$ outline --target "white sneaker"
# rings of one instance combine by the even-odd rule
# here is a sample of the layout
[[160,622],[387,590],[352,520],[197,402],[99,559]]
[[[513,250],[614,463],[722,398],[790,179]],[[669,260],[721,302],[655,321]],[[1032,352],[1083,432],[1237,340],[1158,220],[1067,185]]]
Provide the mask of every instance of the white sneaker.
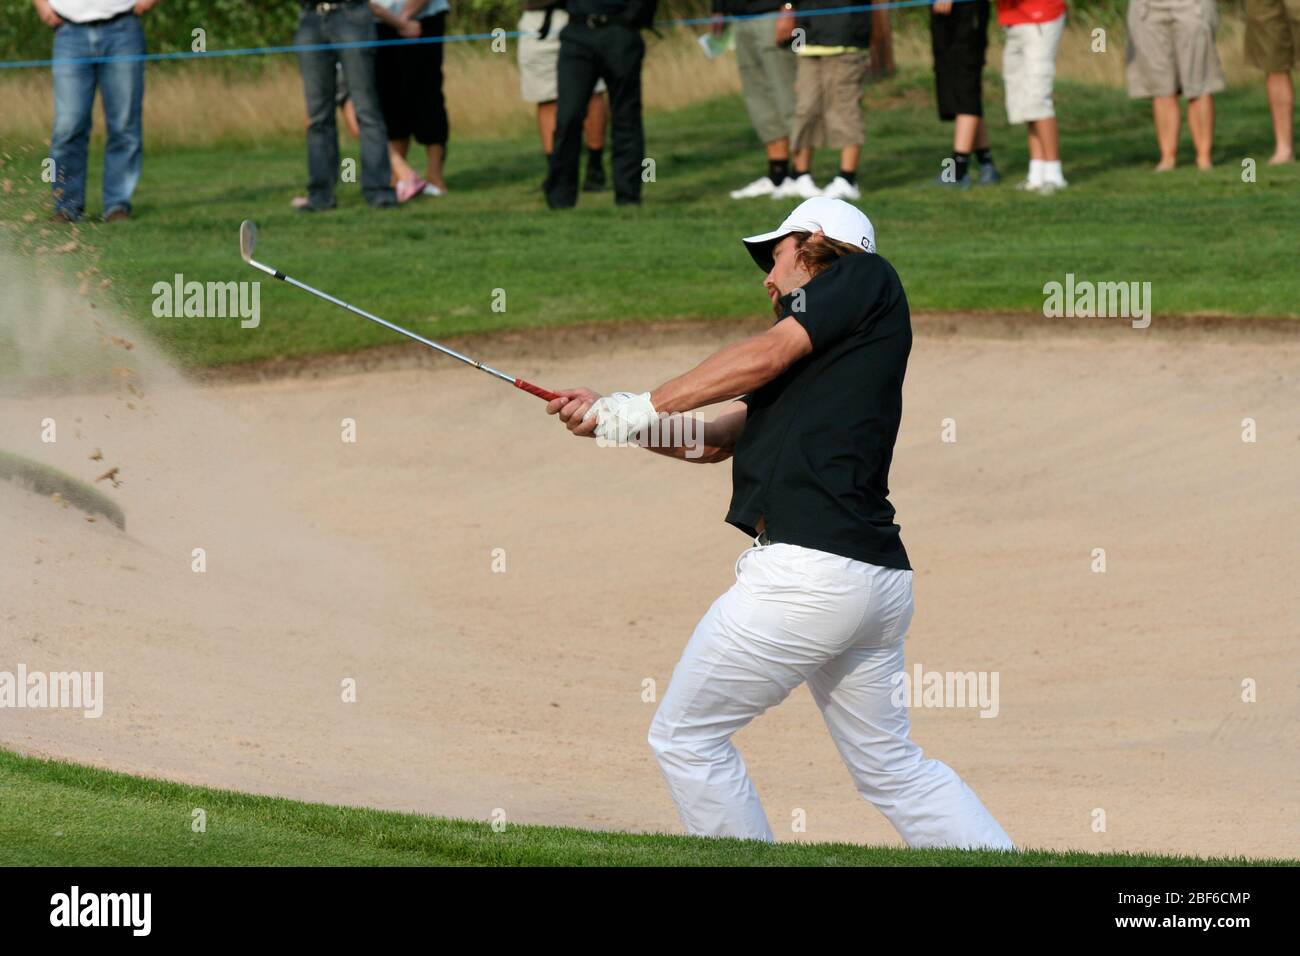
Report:
[[1035,182],[1027,178],[1016,185],[1016,189],[1024,191],[1028,191],[1046,195],[1067,187],[1068,183],[1062,176],[1045,179]]
[[1024,188],[1040,195],[1049,196],[1067,187],[1068,183],[1063,178],[1044,180],[1034,185],[1026,185]]
[[823,190],[821,195],[827,198],[843,200],[857,200],[861,198],[860,190],[856,184],[849,182],[841,176],[837,175],[827,187]]
[[777,188],[769,176],[763,176],[740,189],[731,191],[729,195],[734,200],[753,198],[771,195]]
[[771,193],[771,199],[784,199],[795,198],[806,199],[815,198],[821,195],[821,190],[817,187],[810,174],[806,173],[797,178],[789,177]]
[[422,195],[433,197],[440,197],[445,195],[445,191],[434,185],[426,182],[426,183],[422,190]]

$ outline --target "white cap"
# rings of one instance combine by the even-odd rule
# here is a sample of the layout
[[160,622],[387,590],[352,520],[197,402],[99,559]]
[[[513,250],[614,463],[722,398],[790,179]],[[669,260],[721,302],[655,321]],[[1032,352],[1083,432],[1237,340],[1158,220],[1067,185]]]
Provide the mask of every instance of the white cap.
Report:
[[744,238],[743,242],[759,267],[768,273],[773,267],[773,248],[782,238],[795,232],[814,233],[820,231],[827,237],[859,248],[872,254],[876,251],[874,227],[868,218],[857,208],[842,200],[823,197],[807,199],[793,210],[778,229],[765,234]]

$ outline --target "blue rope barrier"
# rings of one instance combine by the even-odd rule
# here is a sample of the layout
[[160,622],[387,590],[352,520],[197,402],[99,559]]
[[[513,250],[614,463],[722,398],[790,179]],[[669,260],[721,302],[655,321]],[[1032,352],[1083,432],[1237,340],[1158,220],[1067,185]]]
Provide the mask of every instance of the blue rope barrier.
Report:
[[[100,64],[114,62],[154,62],[272,55],[330,50],[400,46],[435,43],[473,42],[501,39],[516,39],[533,34],[520,31],[504,31],[423,38],[402,38],[391,40],[355,41],[332,44],[311,44],[204,51],[181,51],[110,56],[7,61],[0,61],[0,69],[23,69],[52,67],[69,64]],[[934,0],[888,0],[884,2],[807,11],[798,13],[799,18],[933,5]],[[695,26],[710,25],[716,20],[713,16],[656,21],[655,27]],[[775,19],[779,12],[723,16],[722,22]],[[954,4],[970,2],[975,0],[951,0]]]

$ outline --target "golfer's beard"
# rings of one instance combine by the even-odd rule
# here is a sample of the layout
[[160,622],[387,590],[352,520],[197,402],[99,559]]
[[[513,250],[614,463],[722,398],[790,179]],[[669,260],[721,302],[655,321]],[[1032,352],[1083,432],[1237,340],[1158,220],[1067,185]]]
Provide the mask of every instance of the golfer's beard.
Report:
[[770,297],[771,307],[775,318],[779,321],[782,317],[781,299],[783,294],[779,287],[777,287],[777,295],[774,297]]

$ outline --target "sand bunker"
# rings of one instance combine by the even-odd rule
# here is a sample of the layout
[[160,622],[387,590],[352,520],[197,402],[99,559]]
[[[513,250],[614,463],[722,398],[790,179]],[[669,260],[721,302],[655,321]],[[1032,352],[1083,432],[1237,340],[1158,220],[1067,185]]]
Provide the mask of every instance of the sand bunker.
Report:
[[[482,818],[501,807],[511,821],[676,832],[677,818],[644,738],[655,704],[642,698],[646,678],[662,691],[697,618],[731,581],[735,556],[749,542],[721,521],[730,487],[728,466],[697,467],[572,439],[529,397],[451,364],[202,387],[185,383],[141,343],[127,353],[100,327],[57,389],[10,381],[0,426],[0,446],[88,480],[117,465],[128,532],[0,482],[0,669],[103,671],[106,704],[99,720],[60,710],[0,710],[0,746],[197,783],[307,799]],[[916,567],[917,614],[907,641],[908,669],[999,672],[997,718],[966,708],[914,708],[914,738],[964,776],[1021,846],[1294,856],[1300,848],[1297,670],[1297,466],[1300,438],[1296,343],[1162,334],[1158,317],[1151,330],[1029,338],[929,335],[919,323],[892,486],[905,540]],[[779,838],[899,843],[886,821],[856,795],[806,690],[737,736]],[[665,332],[661,342],[559,359],[533,349],[482,357],[543,384],[646,389],[699,359],[710,344]],[[44,418],[58,422],[57,443],[39,441]],[[1258,442],[1240,440],[1245,417],[1258,422]],[[1257,682],[1257,703],[1241,702],[1244,680]],[[807,832],[791,833],[794,811],[807,811]],[[356,421],[356,443],[341,441],[344,418]],[[1093,573],[1094,548],[1105,548],[1107,572]],[[944,442],[944,419],[954,419],[957,442]],[[713,345],[739,334],[720,327]]]

